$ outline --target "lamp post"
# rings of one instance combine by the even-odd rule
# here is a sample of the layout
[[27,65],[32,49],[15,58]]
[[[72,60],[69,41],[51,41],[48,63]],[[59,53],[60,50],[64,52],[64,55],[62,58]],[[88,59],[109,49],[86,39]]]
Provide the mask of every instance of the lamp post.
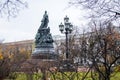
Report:
[[64,19],[64,24],[61,23],[59,26],[59,31],[60,29],[61,33],[65,34],[66,38],[66,59],[70,58],[69,57],[69,53],[68,44],[68,34],[70,34],[71,33],[73,29],[73,25],[69,22],[69,18],[66,16]]

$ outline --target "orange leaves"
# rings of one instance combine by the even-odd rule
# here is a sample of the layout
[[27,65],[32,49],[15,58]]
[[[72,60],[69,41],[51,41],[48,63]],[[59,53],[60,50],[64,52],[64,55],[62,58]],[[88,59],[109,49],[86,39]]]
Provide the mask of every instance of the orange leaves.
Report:
[[0,60],[4,59],[3,58],[3,55],[0,53]]
[[7,56],[9,57],[7,58],[12,59],[14,55],[14,54],[11,54]]
[[18,51],[22,54],[23,54],[27,51],[23,48]]
[[114,68],[115,73],[116,72],[120,72],[120,65],[119,65],[115,67]]

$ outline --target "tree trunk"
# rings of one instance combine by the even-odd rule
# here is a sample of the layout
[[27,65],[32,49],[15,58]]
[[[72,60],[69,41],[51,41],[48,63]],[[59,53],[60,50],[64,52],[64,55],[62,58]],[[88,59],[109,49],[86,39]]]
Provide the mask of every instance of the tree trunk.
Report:
[[99,80],[104,80],[104,79],[103,75],[99,73]]
[[43,73],[42,80],[47,80],[46,71],[47,70],[43,69],[40,71]]
[[106,74],[106,79],[104,80],[110,80],[110,75],[108,74]]
[[0,76],[0,80],[3,80],[5,78],[1,77]]
[[27,80],[33,80],[33,77],[31,73],[28,73],[26,74]]

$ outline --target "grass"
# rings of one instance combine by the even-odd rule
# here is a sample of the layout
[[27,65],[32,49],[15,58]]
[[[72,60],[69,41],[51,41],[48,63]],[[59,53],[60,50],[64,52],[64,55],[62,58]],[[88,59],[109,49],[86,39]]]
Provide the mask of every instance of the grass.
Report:
[[26,80],[27,78],[25,74],[23,73],[19,73],[16,80]]
[[[80,80],[84,77],[82,76],[85,76],[85,72],[77,72],[79,73],[73,72],[64,72],[62,73],[58,72],[52,73],[48,72],[47,75],[49,79],[50,77],[50,80]],[[21,73],[17,73],[17,79],[14,80],[28,80],[26,79],[30,80],[27,78],[33,78],[33,80],[40,80],[41,79],[43,74],[41,73],[35,73],[30,75],[30,74]],[[120,72],[113,72],[115,73],[111,74],[111,80],[120,80]],[[86,76],[85,80],[92,80],[91,75],[91,73],[90,73]],[[95,74],[93,75],[96,80],[98,80],[98,76],[99,75]]]

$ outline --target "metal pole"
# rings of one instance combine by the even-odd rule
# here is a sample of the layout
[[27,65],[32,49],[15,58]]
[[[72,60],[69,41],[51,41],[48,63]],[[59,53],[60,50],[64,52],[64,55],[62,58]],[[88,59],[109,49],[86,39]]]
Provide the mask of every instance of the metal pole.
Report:
[[67,28],[65,33],[66,35],[66,58],[67,60],[69,56],[68,47],[68,31]]

